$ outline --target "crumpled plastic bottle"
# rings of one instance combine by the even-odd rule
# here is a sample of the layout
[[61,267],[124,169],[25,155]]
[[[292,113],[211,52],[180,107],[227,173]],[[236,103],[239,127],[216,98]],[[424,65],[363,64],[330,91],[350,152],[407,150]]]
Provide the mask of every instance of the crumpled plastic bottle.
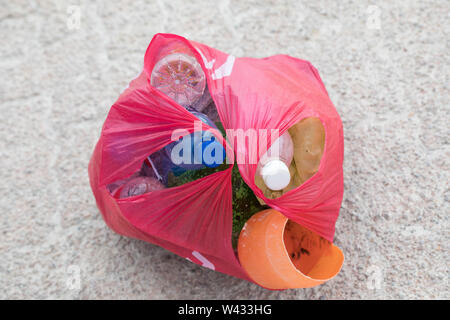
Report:
[[134,178],[133,178],[123,185],[122,189],[121,187],[119,198],[125,198],[140,195],[149,192],[166,188],[161,182],[154,178],[145,176],[139,176]]

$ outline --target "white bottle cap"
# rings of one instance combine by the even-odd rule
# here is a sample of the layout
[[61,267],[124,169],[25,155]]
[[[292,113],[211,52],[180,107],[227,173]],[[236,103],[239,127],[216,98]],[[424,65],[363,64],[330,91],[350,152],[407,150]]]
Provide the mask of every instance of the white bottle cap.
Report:
[[261,168],[261,175],[267,187],[272,190],[281,190],[289,185],[291,179],[289,169],[283,161],[279,160],[271,160]]

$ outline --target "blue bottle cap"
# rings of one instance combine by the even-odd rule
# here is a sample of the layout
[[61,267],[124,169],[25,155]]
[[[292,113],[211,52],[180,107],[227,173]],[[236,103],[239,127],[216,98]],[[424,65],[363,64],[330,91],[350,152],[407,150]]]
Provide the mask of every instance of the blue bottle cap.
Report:
[[215,168],[224,163],[226,156],[226,152],[224,147],[217,141],[215,137],[211,137],[211,140],[203,141],[202,144],[202,164],[210,168]]

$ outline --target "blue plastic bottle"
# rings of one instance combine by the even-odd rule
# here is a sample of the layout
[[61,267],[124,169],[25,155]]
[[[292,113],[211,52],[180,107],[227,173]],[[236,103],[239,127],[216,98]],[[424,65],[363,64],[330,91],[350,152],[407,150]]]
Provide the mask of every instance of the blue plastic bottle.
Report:
[[[197,170],[206,167],[214,168],[222,164],[225,157],[225,150],[221,144],[211,132],[207,131],[198,131],[182,138],[181,141],[175,142],[165,147],[167,155],[177,167],[187,170]],[[191,113],[203,122],[213,128],[217,130],[216,125],[205,115],[196,111],[192,111]],[[191,151],[186,156],[182,153],[187,150]]]
[[[225,149],[212,133],[207,131],[197,131],[170,144],[148,157],[148,162],[147,166],[144,164],[143,172],[145,175],[152,176],[160,180],[163,184],[167,185],[168,174],[171,170],[176,176],[188,170],[198,170],[207,167],[214,168],[222,164],[226,156]],[[204,114],[196,111],[190,112],[203,122],[216,130],[217,128],[214,123]],[[188,150],[188,155],[183,153]]]

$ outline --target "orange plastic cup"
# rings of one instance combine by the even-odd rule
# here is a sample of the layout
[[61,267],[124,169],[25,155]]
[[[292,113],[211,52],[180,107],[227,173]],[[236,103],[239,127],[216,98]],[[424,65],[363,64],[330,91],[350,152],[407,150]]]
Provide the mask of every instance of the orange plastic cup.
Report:
[[307,288],[316,286],[329,280],[338,274],[343,264],[344,256],[342,252],[338,247],[311,231],[286,218],[283,214],[273,209],[268,209],[253,215],[246,223],[240,234],[238,245],[238,254],[241,265],[246,271],[251,279],[259,285],[269,289]]

